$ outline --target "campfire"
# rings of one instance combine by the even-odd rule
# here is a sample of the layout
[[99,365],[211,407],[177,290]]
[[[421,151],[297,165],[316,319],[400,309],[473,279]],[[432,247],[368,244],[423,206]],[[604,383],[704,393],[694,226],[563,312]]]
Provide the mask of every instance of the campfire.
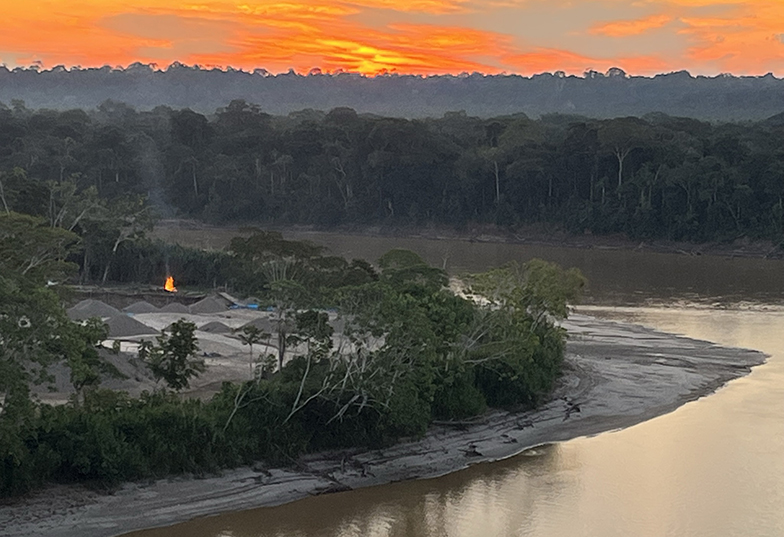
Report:
[[174,280],[172,276],[168,276],[166,279],[164,286],[165,291],[172,293],[176,293],[177,289],[174,284]]

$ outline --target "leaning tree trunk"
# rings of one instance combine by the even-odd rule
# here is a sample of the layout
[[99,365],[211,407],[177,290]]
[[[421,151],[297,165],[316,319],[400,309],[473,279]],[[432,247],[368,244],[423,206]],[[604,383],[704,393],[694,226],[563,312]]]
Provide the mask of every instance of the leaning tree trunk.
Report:
[[2,181],[0,181],[0,200],[2,200],[3,208],[7,215],[11,215],[10,214],[9,208],[7,204],[3,185]]
[[113,259],[119,246],[123,240],[122,234],[115,242],[112,251],[111,255],[109,259],[106,264],[102,278],[102,285],[105,285],[111,265]]
[[278,331],[278,371],[282,371],[283,364],[287,345],[286,346],[286,341],[287,333],[284,327],[282,325]]
[[497,160],[494,160],[493,163],[494,167],[495,189],[495,202],[497,206],[500,202],[500,184],[499,169]]

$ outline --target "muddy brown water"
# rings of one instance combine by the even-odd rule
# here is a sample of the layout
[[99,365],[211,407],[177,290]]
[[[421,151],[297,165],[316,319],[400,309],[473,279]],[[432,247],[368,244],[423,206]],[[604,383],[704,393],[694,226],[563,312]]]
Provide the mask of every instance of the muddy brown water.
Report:
[[[401,238],[300,231],[283,233],[286,239],[307,240],[328,248],[330,253],[348,258],[361,258],[374,263],[391,248],[403,248],[415,251],[432,265],[444,268],[451,274],[478,272],[512,261],[524,262],[534,258],[542,258],[568,267],[575,266],[581,269],[590,282],[585,299],[590,302],[637,305],[646,301],[710,301],[722,303],[744,301],[784,304],[784,262],[777,260],[672,254],[604,248],[568,248],[536,245],[415,238]],[[155,232],[158,237],[190,246],[218,249],[225,248],[240,231],[228,228],[193,228],[170,222]]]
[[625,322],[632,322],[722,344],[758,349],[772,355],[767,363],[709,396],[631,428],[537,448],[502,462],[479,465],[441,478],[400,483],[307,499],[286,505],[202,518],[167,528],[132,533],[134,537],[480,537],[526,536],[543,537],[784,537],[784,262],[687,256],[608,250],[581,250],[499,244],[358,237],[341,235],[297,234],[328,246],[337,254],[373,259],[392,247],[411,248],[439,265],[445,257],[450,272],[478,271],[508,261],[540,257],[582,269],[591,281],[590,304],[579,307],[582,312]]

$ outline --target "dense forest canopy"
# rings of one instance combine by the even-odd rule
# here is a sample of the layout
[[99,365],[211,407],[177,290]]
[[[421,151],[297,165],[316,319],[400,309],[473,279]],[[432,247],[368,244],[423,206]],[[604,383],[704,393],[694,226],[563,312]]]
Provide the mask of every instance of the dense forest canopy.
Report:
[[605,118],[660,112],[709,120],[760,120],[784,110],[782,95],[783,81],[770,74],[761,77],[721,75],[715,77],[693,76],[683,71],[649,77],[629,76],[616,67],[605,73],[587,71],[582,77],[566,76],[563,72],[545,73],[532,76],[470,74],[431,76],[393,74],[369,76],[353,73],[323,74],[316,70],[307,75],[291,72],[273,75],[262,69],[249,72],[233,69],[209,69],[175,63],[164,69],[137,63],[125,68],[65,68],[61,66],[48,70],[0,67],[0,101],[25,100],[30,106],[61,109],[94,107],[110,97],[147,110],[159,105],[187,107],[207,113],[235,98],[260,103],[268,113],[285,114],[305,108],[328,110],[336,107],[351,106],[360,112],[414,118],[437,116],[452,110],[465,110],[471,115],[486,117],[523,112],[532,117],[550,113],[568,113]]
[[[84,263],[91,263],[91,253],[119,252],[152,224],[145,203],[151,204],[159,216],[179,215],[215,223],[306,224],[324,227],[353,225],[464,226],[480,222],[509,228],[544,221],[577,233],[625,233],[633,237],[697,241],[730,240],[743,236],[780,240],[784,226],[784,153],[780,144],[784,123],[781,114],[756,123],[711,123],[658,113],[602,120],[553,113],[534,120],[522,113],[483,119],[460,112],[445,113],[443,117],[415,120],[360,114],[348,107],[324,112],[308,109],[282,116],[269,115],[258,105],[236,100],[210,114],[161,106],[146,112],[109,100],[93,110],[31,110],[18,100],[0,107],[0,194],[3,209],[46,217],[52,225],[84,233],[92,226],[109,232],[92,234]],[[93,266],[94,277],[106,278],[105,267]]]

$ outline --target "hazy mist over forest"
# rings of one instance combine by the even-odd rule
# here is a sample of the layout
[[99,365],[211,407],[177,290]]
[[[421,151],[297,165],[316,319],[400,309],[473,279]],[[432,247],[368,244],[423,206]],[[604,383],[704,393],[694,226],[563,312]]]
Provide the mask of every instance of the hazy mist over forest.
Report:
[[157,106],[185,107],[208,113],[236,98],[256,103],[266,112],[279,115],[308,108],[326,110],[347,105],[360,112],[402,117],[431,117],[462,110],[471,115],[485,117],[523,112],[532,118],[549,113],[575,114],[598,118],[637,116],[655,112],[706,120],[735,121],[764,119],[784,111],[784,81],[770,74],[761,77],[695,76],[683,71],[649,77],[630,76],[620,69],[611,69],[606,73],[588,71],[581,77],[547,73],[532,76],[467,74],[431,76],[387,74],[373,77],[354,73],[321,74],[317,69],[306,75],[290,73],[272,75],[262,68],[253,71],[206,69],[175,63],[163,70],[138,62],[124,69],[105,67],[88,69],[56,67],[50,70],[0,67],[0,102],[10,105],[13,100],[23,100],[29,107],[58,109],[93,108],[109,98],[142,109],[151,109]]

